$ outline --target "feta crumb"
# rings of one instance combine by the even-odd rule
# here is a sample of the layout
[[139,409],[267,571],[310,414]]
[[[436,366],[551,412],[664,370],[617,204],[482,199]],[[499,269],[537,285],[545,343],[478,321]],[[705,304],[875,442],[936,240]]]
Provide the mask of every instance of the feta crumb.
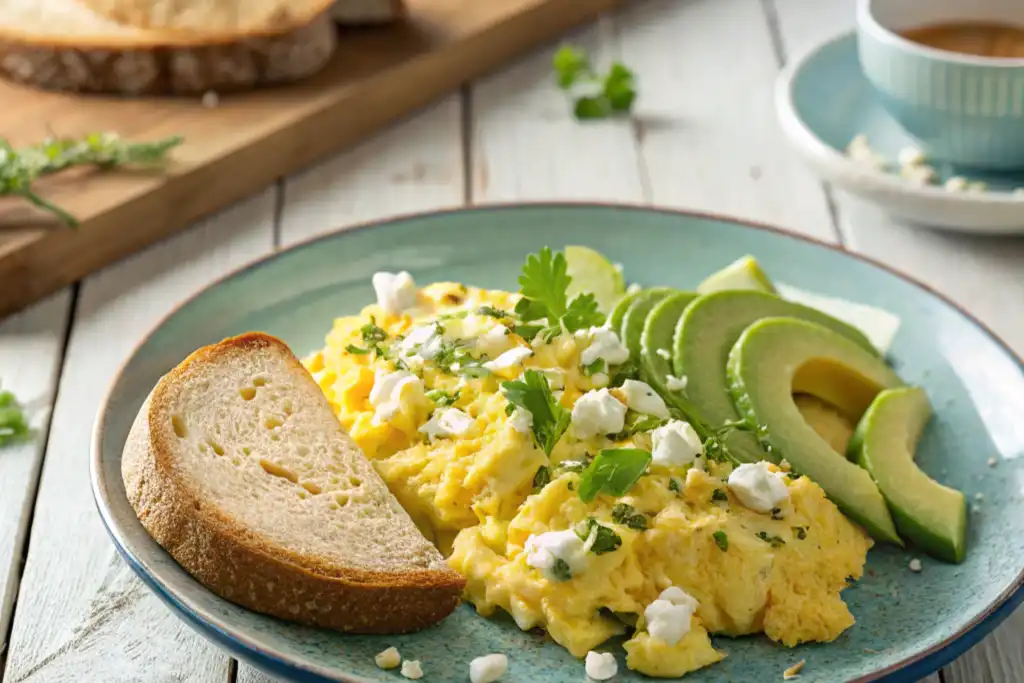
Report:
[[998,459],[994,457],[990,457],[987,462],[987,465],[992,468],[996,467],[998,463]]
[[642,290],[642,286],[638,283],[632,283],[626,287],[626,295],[634,294]]
[[428,435],[431,440],[441,437],[461,436],[470,430],[476,422],[473,418],[457,408],[448,408],[435,411],[432,417],[417,430]]
[[980,492],[979,492],[974,495],[976,501],[980,502],[984,500],[984,494]]
[[784,680],[789,680],[798,677],[800,673],[806,664],[806,660],[800,660],[799,662],[784,670],[783,676]]
[[671,352],[667,349],[663,348],[659,348],[654,351],[658,356],[666,360],[671,360],[672,356]]
[[417,293],[416,285],[409,272],[403,271],[397,274],[386,272],[377,272],[372,277],[372,284],[377,297],[378,306],[387,314],[397,314],[415,306]]
[[517,407],[509,419],[508,422],[517,433],[524,434],[528,434],[531,432],[533,423],[533,416],[530,411],[520,407]]
[[610,376],[606,373],[600,372],[594,374],[591,378],[591,383],[593,387],[599,388],[606,387],[610,381]]
[[488,354],[500,353],[505,350],[510,342],[510,332],[508,328],[503,325],[498,324],[488,330],[476,338],[476,348],[482,352]]
[[920,150],[913,147],[905,147],[898,152],[897,159],[900,166],[917,166],[923,164],[925,161],[925,154]]
[[623,382],[621,389],[626,398],[627,406],[638,413],[646,415],[651,415],[663,419],[667,419],[671,416],[665,402],[657,392],[645,382],[628,379]]
[[961,192],[966,190],[968,185],[967,179],[962,176],[953,176],[946,180],[943,186],[945,190],[952,192]]
[[415,680],[422,678],[424,674],[420,662],[417,660],[407,660],[402,663],[400,672],[403,677]]
[[547,368],[539,371],[545,376],[550,389],[554,391],[564,389],[565,383],[565,372],[559,368]]
[[617,334],[609,328],[605,327],[590,328],[589,335],[591,339],[589,346],[581,353],[581,364],[589,365],[599,360],[604,360],[607,366],[619,365],[629,360],[629,351],[621,342]]
[[522,363],[526,358],[530,357],[533,353],[532,349],[521,346],[517,346],[503,353],[495,359],[484,363],[483,367],[488,370],[493,371],[498,371],[508,369],[516,366]]
[[913,572],[917,573],[922,571],[923,568],[920,560],[916,558],[912,558],[909,563],[909,569]]
[[618,670],[617,662],[613,653],[600,653],[593,651],[589,651],[586,656],[585,663],[585,670],[588,677],[593,680],[600,681],[608,680],[616,675]]
[[763,461],[756,463],[744,463],[732,471],[728,479],[728,487],[745,507],[760,513],[767,513],[778,507],[785,501],[789,499],[789,493],[782,472],[773,472],[768,469],[768,463]]
[[405,370],[390,372],[378,368],[375,372],[375,381],[369,395],[369,402],[376,409],[371,424],[378,425],[383,424],[389,420],[402,409],[403,405],[414,401],[423,395],[423,385],[421,380],[415,375]]
[[903,166],[900,171],[900,176],[907,180],[912,184],[922,186],[929,184],[935,179],[935,171],[933,167],[926,165],[918,165],[914,166]]
[[666,375],[666,388],[670,391],[683,391],[686,389],[688,382],[687,376],[678,377],[671,375]]
[[674,645],[690,631],[692,617],[698,606],[698,601],[678,587],[672,586],[663,591],[659,597],[647,606],[644,615],[648,632],[651,636],[669,645]]
[[473,659],[470,664],[470,679],[471,683],[494,683],[506,672],[508,663],[506,654],[489,654]]
[[652,462],[659,465],[677,467],[696,463],[703,454],[703,446],[699,436],[689,423],[677,420],[671,420],[666,424],[652,431]]
[[552,581],[565,581],[586,570],[587,559],[584,541],[571,529],[560,531],[551,531],[529,536],[523,548],[527,554],[526,564],[541,571],[544,576]]
[[378,667],[385,670],[397,668],[401,662],[401,657],[399,652],[396,648],[392,646],[379,653],[375,657],[375,662]]
[[204,93],[201,99],[202,106],[211,109],[219,107],[219,96],[217,92],[211,90]]
[[572,424],[574,432],[578,438],[583,439],[589,438],[594,436],[620,432],[624,428],[625,415],[627,410],[626,406],[614,397],[606,387],[598,390],[585,393],[577,400],[572,409]]
[[411,365],[422,366],[424,362],[435,359],[442,351],[444,340],[443,335],[439,334],[437,325],[429,324],[415,327],[398,343],[397,350],[400,356]]
[[854,161],[871,167],[877,169],[882,169],[886,165],[883,159],[870,148],[866,135],[860,134],[853,138],[847,147],[846,152],[847,156]]

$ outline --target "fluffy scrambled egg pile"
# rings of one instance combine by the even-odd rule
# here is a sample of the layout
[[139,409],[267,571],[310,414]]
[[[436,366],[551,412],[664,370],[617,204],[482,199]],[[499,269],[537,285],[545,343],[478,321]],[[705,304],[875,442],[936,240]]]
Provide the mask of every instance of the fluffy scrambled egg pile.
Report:
[[[628,375],[628,353],[611,330],[600,328],[544,335],[525,330],[513,312],[520,295],[441,282],[418,290],[405,273],[374,286],[392,294],[353,317],[337,318],[323,348],[305,361],[344,425],[420,528],[467,578],[466,598],[485,616],[501,607],[524,629],[540,627],[575,656],[583,658],[613,636],[632,633],[625,645],[627,667],[651,676],[677,677],[720,660],[726,655],[713,647],[708,633],[736,636],[762,632],[783,645],[833,640],[855,621],[839,595],[849,578],[860,578],[871,539],[837,510],[815,483],[766,463],[737,467],[708,459],[690,425],[674,417],[651,388]],[[644,469],[622,482],[624,463],[643,456]],[[547,397],[556,405],[549,411],[537,397]]]

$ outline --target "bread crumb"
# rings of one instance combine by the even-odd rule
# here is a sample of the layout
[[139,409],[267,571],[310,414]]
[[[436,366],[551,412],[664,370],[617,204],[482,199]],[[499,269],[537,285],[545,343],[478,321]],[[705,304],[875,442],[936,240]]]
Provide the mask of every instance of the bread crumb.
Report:
[[400,672],[403,677],[414,680],[422,678],[424,676],[419,660],[407,660],[402,663]]
[[993,468],[997,466],[998,462],[997,458],[993,457],[992,457],[988,459],[987,464],[989,467]]
[[798,677],[805,665],[806,660],[801,660],[785,670],[782,677],[786,680],[789,680]]
[[212,109],[218,107],[219,103],[219,95],[214,91],[207,91],[203,94],[201,102],[204,107]]
[[378,667],[385,670],[397,668],[401,662],[401,657],[399,651],[394,647],[389,647],[375,656],[375,662]]
[[916,558],[910,560],[909,565],[909,569],[913,572],[917,573],[921,572],[923,568],[920,560]]

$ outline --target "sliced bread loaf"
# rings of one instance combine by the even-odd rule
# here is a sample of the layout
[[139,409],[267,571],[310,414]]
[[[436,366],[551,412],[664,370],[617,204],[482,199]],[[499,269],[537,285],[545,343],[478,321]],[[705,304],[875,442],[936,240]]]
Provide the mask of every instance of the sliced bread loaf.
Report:
[[140,29],[117,23],[97,14],[76,0],[0,0],[0,74],[17,82],[46,89],[135,95],[152,94],[189,94],[209,91],[228,92],[297,81],[317,73],[328,63],[337,46],[336,28],[326,11],[314,17],[309,23],[282,33],[261,35],[235,31],[197,34]]
[[136,418],[123,452],[122,473],[128,497],[144,527],[188,572],[217,595],[253,610],[304,624],[361,633],[395,633],[415,631],[440,621],[456,607],[465,581],[420,532],[339,422],[315,381],[282,341],[264,334],[250,333],[199,349],[159,381]]
[[153,30],[178,30],[199,33],[276,33],[306,25],[330,7],[332,0],[77,0],[98,14],[118,23]]

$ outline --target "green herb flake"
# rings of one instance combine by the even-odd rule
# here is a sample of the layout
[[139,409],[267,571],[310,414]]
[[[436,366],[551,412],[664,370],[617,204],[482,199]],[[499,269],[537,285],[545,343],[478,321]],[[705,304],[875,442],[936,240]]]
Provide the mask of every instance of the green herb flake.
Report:
[[345,348],[348,353],[356,355],[365,355],[370,353],[370,349],[356,346],[352,344],[348,344]]
[[487,305],[483,305],[478,308],[476,312],[480,315],[482,315],[498,319],[507,319],[512,317],[512,313]]
[[552,62],[559,88],[574,93],[573,111],[578,120],[603,119],[615,114],[629,113],[636,99],[636,80],[634,72],[620,62],[614,62],[606,75],[597,74],[590,61],[588,54],[582,49],[571,46],[564,46],[555,53]]
[[618,497],[626,494],[646,471],[651,459],[651,453],[642,449],[625,448],[602,450],[589,466],[581,474],[579,490],[579,498],[585,502],[591,502],[602,492]]
[[769,544],[774,548],[778,548],[785,544],[785,542],[781,537],[770,535],[764,531],[756,533],[757,538]]
[[631,505],[624,503],[618,503],[612,509],[611,516],[613,521],[635,530],[642,531],[648,529],[648,518],[643,514],[638,512]]
[[537,470],[533,479],[533,492],[536,493],[540,492],[551,480],[551,476],[550,469],[545,466],[541,466]]
[[722,489],[715,489],[712,494],[711,499],[714,502],[728,502],[728,496],[726,492]]
[[529,411],[533,415],[532,428],[535,442],[549,457],[557,442],[565,432],[571,422],[571,412],[557,403],[543,374],[533,369],[524,372],[521,380],[502,382],[501,387],[509,403]]
[[773,508],[771,511],[771,518],[774,520],[783,520],[782,511],[780,508]]
[[792,527],[792,529],[795,536],[798,540],[802,540],[806,539],[807,535],[806,528],[798,526]]
[[792,480],[796,480],[800,478],[801,478],[802,475],[798,473],[792,472],[788,472],[787,471],[786,476]]
[[376,325],[376,319],[371,315],[370,322],[362,326],[360,330],[363,341],[369,343],[378,343],[388,339],[388,335],[383,329]]
[[719,530],[713,533],[713,537],[718,547],[723,551],[727,551],[729,543],[728,542],[728,538],[726,532]]
[[617,441],[623,441],[639,433],[643,433],[651,431],[666,424],[668,421],[649,415],[638,415],[626,426],[624,430],[612,436],[612,440]]
[[682,491],[679,482],[674,478],[670,477],[668,485],[669,490],[672,492],[678,493]]
[[[518,280],[522,297],[516,304],[515,313],[528,324],[544,319],[547,324],[533,335],[543,334],[546,339],[551,339],[563,330],[572,332],[604,324],[605,316],[599,311],[596,300],[591,293],[580,294],[568,301],[567,290],[572,278],[568,275],[566,259],[561,252],[553,253],[547,246],[538,253],[529,255],[523,267]],[[534,331],[517,328],[516,332],[525,338],[531,338],[527,333]]]
[[598,555],[615,551],[622,545],[622,538],[610,528],[600,524],[595,518],[590,517],[574,526],[575,533],[582,540],[588,543],[593,535],[589,550]]
[[453,394],[443,390],[438,389],[434,389],[426,392],[426,397],[435,403],[439,407],[446,407],[454,405],[460,399],[460,393],[457,389]]
[[563,582],[572,579],[572,573],[568,563],[564,560],[558,557],[555,561],[551,569],[551,575],[558,581]]
[[17,400],[13,393],[9,391],[0,391],[0,447],[8,445],[24,438],[31,432],[23,408]]

